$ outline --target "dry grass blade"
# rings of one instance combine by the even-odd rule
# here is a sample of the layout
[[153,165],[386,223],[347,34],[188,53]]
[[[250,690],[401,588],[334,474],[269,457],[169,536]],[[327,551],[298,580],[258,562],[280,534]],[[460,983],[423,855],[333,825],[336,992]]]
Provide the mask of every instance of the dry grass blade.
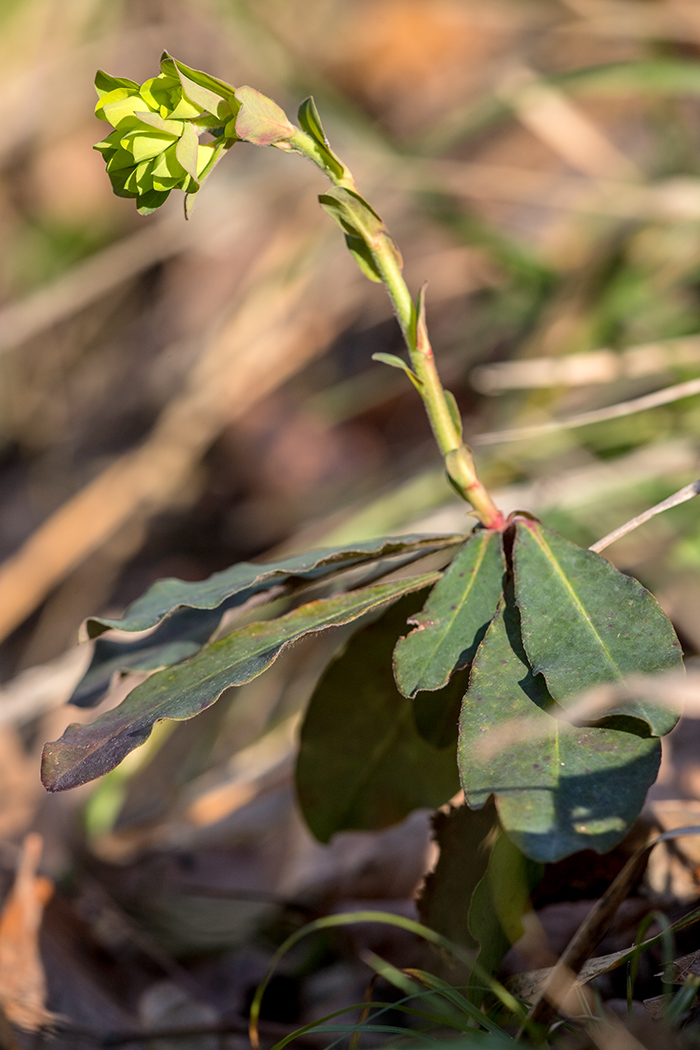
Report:
[[568,354],[559,358],[546,357],[507,361],[479,366],[472,371],[470,378],[473,384],[480,392],[494,395],[509,390],[605,384],[621,378],[638,378],[663,372],[672,367],[696,364],[700,361],[700,337],[691,336],[642,344],[619,351],[605,348],[584,353]]
[[618,149],[598,125],[561,91],[551,85],[540,82],[531,70],[522,67],[513,73],[500,94],[512,107],[522,123],[569,164],[589,177],[638,181],[642,174],[634,163]]
[[555,966],[550,970],[528,1013],[528,1022],[533,1023],[545,1023],[551,1020],[557,1011],[567,1012],[569,997],[576,986],[579,973],[601,939],[621,904],[626,898],[642,872],[650,853],[656,845],[683,835],[700,834],[700,825],[665,832],[646,845],[639,848],[611,884],[606,892],[597,902],[570,942]]
[[37,873],[43,845],[41,837],[33,833],[26,836],[18,867],[14,886],[0,914],[0,1004],[7,1020],[27,1031],[37,1031],[52,1020],[53,1016],[45,1009],[46,993],[46,981],[38,943],[38,936],[45,905],[53,891],[53,883]]
[[623,537],[655,516],[667,510],[686,502],[700,494],[700,479],[685,486],[669,497],[631,519],[590,546],[590,550],[599,553],[614,542]]
[[500,431],[479,434],[470,439],[472,445],[484,445],[523,440],[563,430],[567,430],[626,417],[639,412],[645,411],[700,394],[700,378],[695,378],[645,395],[606,407],[579,414],[563,420],[556,420]]
[[139,274],[152,265],[178,253],[193,240],[192,232],[178,216],[149,226],[100,251],[76,266],[52,283],[39,289],[27,297],[0,310],[0,353],[10,350],[53,325],[65,320],[119,284]]
[[[295,223],[280,230],[252,269],[248,288],[232,317],[210,341],[193,371],[185,391],[165,408],[151,435],[142,446],[123,455],[58,510],[0,568],[0,637],[4,637],[23,621],[61,579],[135,515],[147,517],[168,504],[223,425],[240,416],[313,357],[321,353],[344,322],[359,282],[337,282],[335,264],[327,265],[318,286],[309,294],[307,272],[297,264],[310,246],[299,238]],[[318,302],[325,297],[326,307],[320,321]]]

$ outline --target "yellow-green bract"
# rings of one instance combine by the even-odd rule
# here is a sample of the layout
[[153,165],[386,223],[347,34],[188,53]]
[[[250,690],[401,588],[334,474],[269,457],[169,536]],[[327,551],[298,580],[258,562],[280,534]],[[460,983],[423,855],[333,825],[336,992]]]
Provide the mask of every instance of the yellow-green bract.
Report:
[[[198,191],[202,181],[210,172],[225,150],[237,140],[236,119],[240,106],[232,86],[205,73],[194,70],[166,54],[161,58],[161,73],[140,85],[128,79],[113,77],[101,71],[97,74],[95,82],[98,98],[95,113],[115,129],[94,147],[103,154],[113,190],[117,195],[136,199],[138,212],[146,215],[161,206],[173,189],[181,189],[189,196]],[[212,134],[212,140],[200,143],[199,136],[203,131]]]

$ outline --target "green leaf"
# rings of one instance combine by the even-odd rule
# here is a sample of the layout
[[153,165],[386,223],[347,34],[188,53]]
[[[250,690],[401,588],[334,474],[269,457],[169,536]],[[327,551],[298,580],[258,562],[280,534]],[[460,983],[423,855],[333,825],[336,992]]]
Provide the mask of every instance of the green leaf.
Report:
[[375,283],[381,283],[383,279],[380,272],[377,267],[371,251],[368,246],[362,238],[345,234],[346,247],[354,259],[362,273],[370,280]]
[[245,598],[259,591],[290,580],[315,580],[337,571],[398,555],[415,552],[417,556],[450,547],[460,542],[462,538],[455,535],[407,535],[391,538],[381,538],[343,547],[320,549],[289,557],[273,563],[258,563],[242,562],[214,574],[202,581],[193,582],[167,578],[156,581],[147,592],[130,605],[121,619],[90,617],[84,625],[87,637],[93,638],[111,628],[127,631],[142,631],[154,626],[176,608],[214,609],[233,596],[246,592]]
[[[522,918],[530,908],[530,892],[541,876],[541,867],[526,858],[501,830],[494,804],[490,802],[476,812],[463,805],[433,816],[434,837],[440,851],[435,869],[427,876],[418,904],[420,921],[426,925],[478,954],[476,960],[479,970],[471,979],[469,997],[472,1002],[481,1003],[484,991],[482,974],[495,972],[508,949],[523,935]],[[469,975],[450,972],[451,983],[461,983]]]
[[[324,210],[329,214],[345,233],[348,246],[355,257],[360,253],[362,260],[359,267],[372,279],[377,279],[366,271],[368,265],[373,275],[380,273],[373,258],[372,249],[381,245],[390,250],[398,267],[403,266],[400,253],[390,236],[386,227],[382,220],[366,201],[357,192],[341,187],[335,187],[319,196],[319,202]],[[364,245],[361,254],[355,243],[357,239]],[[371,259],[371,265],[366,259]]]
[[402,370],[407,374],[416,388],[420,390],[422,384],[410,367],[403,359],[393,354],[381,352],[373,353],[371,359]]
[[[671,624],[652,595],[634,579],[618,571],[603,557],[569,542],[553,530],[533,520],[517,521],[513,557],[516,599],[521,612],[523,644],[534,673],[543,673],[551,696],[565,709],[587,689],[631,675],[641,675],[682,669],[681,647]],[[621,715],[644,720],[656,736],[669,732],[678,720],[679,712],[642,698],[618,703],[606,712],[607,716]]]
[[398,602],[378,620],[356,633],[342,654],[326,670],[314,692],[302,727],[296,777],[297,790],[302,812],[313,834],[323,843],[342,830],[380,828],[399,821],[415,808],[440,806],[459,789],[454,742],[443,748],[432,747],[415,729],[413,705],[397,692],[391,673],[391,654],[397,633],[416,604],[415,596]]
[[323,194],[319,195],[319,201],[322,207],[334,220],[340,227],[346,235],[367,240],[377,239],[385,232],[386,228],[382,220],[370,205],[358,193],[342,188],[335,187]]
[[435,747],[441,748],[457,744],[459,720],[463,696],[468,685],[468,670],[456,672],[444,688],[436,691],[418,693],[413,703],[414,722],[419,733],[424,739]]
[[331,148],[322,125],[321,119],[313,98],[309,97],[301,103],[298,112],[299,123],[302,129],[313,138],[318,148],[326,169],[335,179],[340,180],[346,179],[352,183],[352,176],[349,170]]
[[453,672],[471,662],[501,599],[505,567],[501,533],[489,530],[481,530],[474,533],[456,556],[431,594],[424,609],[410,621],[416,628],[397,643],[394,654],[394,666],[397,685],[404,696],[413,697],[420,691],[441,689],[446,685]]
[[[477,962],[482,969],[491,974],[497,970],[509,948],[521,938],[524,932],[523,918],[532,908],[529,895],[542,877],[542,866],[528,859],[499,828],[492,846],[486,871],[476,887],[469,907],[468,926],[479,948]],[[483,992],[479,987],[480,981],[472,979],[472,997],[480,1002]]]
[[235,96],[241,107],[236,120],[236,133],[239,138],[253,144],[262,146],[273,145],[288,139],[294,134],[294,128],[281,108],[275,102],[253,88],[248,86],[242,86],[236,90]]
[[69,702],[80,707],[92,707],[99,701],[110,685],[113,675],[128,672],[148,672],[175,665],[195,655],[209,640],[218,628],[224,612],[223,607],[212,611],[194,610],[186,608],[178,610],[168,617],[151,633],[134,641],[118,641],[102,637],[98,638],[89,667],[75,688]]
[[532,674],[522,644],[518,609],[509,596],[489,627],[475,659],[460,719],[459,768],[467,804],[478,809],[493,793],[502,825],[516,846],[534,861],[553,862],[584,848],[605,852],[619,842],[640,810],[648,788],[655,779],[660,761],[660,741],[613,729],[575,727],[547,712],[554,704],[541,675]]
[[329,148],[329,144],[313,97],[309,97],[300,104],[298,111],[298,116],[300,127],[315,140],[318,145],[325,148]]
[[463,426],[461,414],[456,399],[450,390],[444,390],[444,394],[450,416],[461,441],[463,436]]
[[155,723],[163,719],[183,720],[193,717],[213,704],[225,689],[251,681],[267,669],[286,646],[310,633],[345,624],[403,595],[430,585],[440,574],[434,573],[366,588],[308,603],[275,620],[250,624],[216,642],[183,664],[154,674],[130,693],[120,705],[102,715],[89,725],[70,724],[59,740],[45,745],[42,761],[42,782],[49,791],[64,790],[92,780],[110,771],[129,753],[148,739]]

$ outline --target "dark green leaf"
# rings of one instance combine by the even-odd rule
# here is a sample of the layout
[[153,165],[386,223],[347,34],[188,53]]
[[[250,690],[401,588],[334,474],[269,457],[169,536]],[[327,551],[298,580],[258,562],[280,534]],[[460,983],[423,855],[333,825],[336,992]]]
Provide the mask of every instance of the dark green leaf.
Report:
[[241,105],[236,121],[236,133],[239,138],[252,144],[263,146],[272,145],[289,139],[294,133],[294,128],[281,108],[273,101],[252,87],[242,86],[236,90],[236,99]]
[[328,148],[329,144],[313,97],[309,97],[300,104],[298,111],[298,117],[301,128],[305,131],[321,146]]
[[398,631],[416,605],[415,597],[402,600],[380,618],[354,635],[343,654],[329,666],[316,688],[302,728],[296,780],[302,813],[315,836],[324,843],[341,830],[381,828],[401,820],[415,808],[441,806],[459,789],[454,744],[439,749],[426,742],[415,727],[413,705],[397,692],[391,672],[391,654]]
[[491,850],[500,830],[495,806],[491,802],[475,812],[466,806],[450,807],[449,812],[438,812],[433,817],[434,839],[440,850],[439,858],[434,870],[426,878],[418,904],[420,921],[455,942],[471,950],[478,948],[478,942],[469,926],[469,913],[474,892],[486,873]]
[[117,641],[102,637],[97,640],[90,665],[73,692],[69,702],[80,707],[92,707],[99,701],[110,685],[113,675],[128,672],[148,672],[175,665],[195,655],[212,636],[220,624],[225,609],[220,607],[212,611],[194,610],[187,608],[178,610],[162,622],[155,631],[135,641]]
[[[491,974],[495,972],[509,948],[521,938],[524,932],[523,917],[531,908],[530,893],[542,876],[541,865],[529,860],[499,828],[489,855],[487,869],[475,889],[469,910],[468,921],[469,930],[479,947],[477,962],[483,970]],[[472,996],[479,1002],[483,993],[477,975],[472,980],[473,989]]]
[[[551,696],[566,708],[587,689],[631,675],[641,675],[682,669],[682,652],[672,626],[652,595],[634,579],[618,571],[603,557],[569,542],[563,536],[533,520],[518,520],[513,555],[516,600],[521,612],[523,644],[534,673],[543,673]],[[669,732],[678,720],[679,712],[640,697],[615,704],[605,713],[643,719],[656,736]]]
[[440,689],[445,686],[454,670],[470,664],[501,599],[505,567],[501,533],[482,529],[474,533],[457,555],[429,597],[424,609],[409,622],[417,625],[412,632],[398,641],[394,655],[396,681],[404,696],[413,697],[420,691]]
[[175,668],[157,672],[130,693],[120,705],[102,715],[89,725],[69,725],[60,740],[45,745],[42,763],[42,781],[49,791],[63,790],[92,780],[111,770],[130,752],[148,739],[155,723],[162,719],[187,720],[213,704],[225,689],[250,681],[267,669],[286,646],[309,633],[348,623],[388,602],[433,583],[440,574],[433,573],[389,583],[385,583],[308,603],[277,619],[251,624],[227,636]]
[[[480,810],[474,811],[463,805],[435,815],[433,819],[435,839],[440,851],[436,868],[427,876],[419,903],[420,921],[471,950],[478,950],[477,960],[481,971],[472,977],[469,999],[480,1003],[485,990],[480,976],[483,972],[494,973],[506,952],[523,934],[522,917],[530,908],[529,893],[541,876],[541,867],[526,859],[501,830],[495,807],[491,801]],[[450,972],[452,982],[464,983],[469,975]]]
[[459,769],[465,796],[470,806],[479,807],[494,793],[502,825],[516,845],[531,859],[543,862],[555,861],[576,851],[591,848],[601,853],[615,846],[641,808],[647,790],[656,777],[660,758],[659,740],[611,729],[575,727],[555,717],[557,710],[541,675],[532,675],[521,642],[518,608],[509,599],[493,620],[475,658],[460,720]]
[[455,672],[446,686],[442,689],[435,691],[418,693],[413,702],[413,711],[416,728],[423,738],[434,746],[440,748],[456,744],[458,736],[459,719],[463,697],[468,685],[469,672],[465,669]]
[[94,617],[87,620],[85,626],[87,636],[93,638],[111,628],[129,631],[142,631],[152,627],[179,606],[200,609],[214,609],[233,596],[245,593],[245,597],[289,580],[316,580],[343,569],[381,559],[412,552],[420,554],[446,548],[460,542],[461,537],[453,535],[433,536],[404,535],[399,537],[371,540],[348,547],[324,548],[287,558],[274,563],[257,563],[242,562],[212,575],[205,580],[193,582],[167,578],[156,581],[148,591],[130,605],[121,619]]

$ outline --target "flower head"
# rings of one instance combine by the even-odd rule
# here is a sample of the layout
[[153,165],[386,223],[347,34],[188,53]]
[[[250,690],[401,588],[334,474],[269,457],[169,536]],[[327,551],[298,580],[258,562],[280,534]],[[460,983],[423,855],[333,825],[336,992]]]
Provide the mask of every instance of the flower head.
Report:
[[[98,72],[95,83],[99,98],[95,111],[98,118],[112,125],[114,130],[93,147],[102,153],[115,195],[136,199],[138,212],[146,215],[161,206],[174,188],[186,192],[186,207],[221,156],[238,138],[235,128],[239,105],[232,86],[209,75],[186,66],[165,53],[161,60],[161,73],[140,85],[133,81]],[[199,135],[209,131],[212,140],[200,143]]]

